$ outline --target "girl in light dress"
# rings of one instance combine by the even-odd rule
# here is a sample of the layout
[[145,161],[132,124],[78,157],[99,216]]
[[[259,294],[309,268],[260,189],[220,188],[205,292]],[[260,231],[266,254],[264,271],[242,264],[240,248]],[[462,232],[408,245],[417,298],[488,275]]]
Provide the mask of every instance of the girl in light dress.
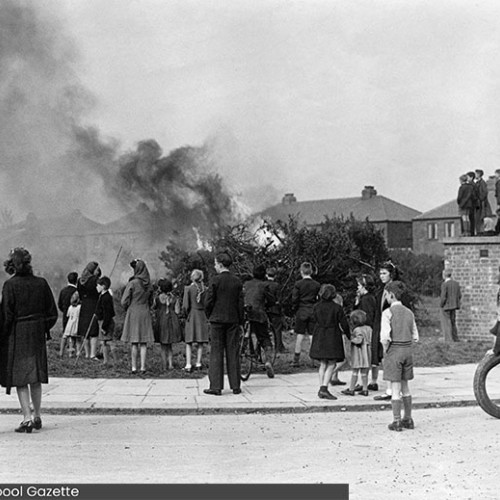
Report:
[[350,340],[351,342],[351,357],[352,375],[349,389],[341,391],[343,395],[354,396],[359,374],[361,373],[362,389],[359,393],[364,396],[368,396],[368,375],[371,364],[371,350],[372,328],[366,324],[367,316],[365,312],[359,309],[351,312],[350,317],[353,329]]
[[61,346],[59,357],[63,357],[64,348],[67,340],[69,348],[68,350],[69,354],[69,357],[72,357],[76,347],[78,353],[81,349],[82,340],[78,333],[78,325],[81,307],[79,295],[77,291],[75,291],[71,298],[69,307],[67,313],[68,320],[62,337]]

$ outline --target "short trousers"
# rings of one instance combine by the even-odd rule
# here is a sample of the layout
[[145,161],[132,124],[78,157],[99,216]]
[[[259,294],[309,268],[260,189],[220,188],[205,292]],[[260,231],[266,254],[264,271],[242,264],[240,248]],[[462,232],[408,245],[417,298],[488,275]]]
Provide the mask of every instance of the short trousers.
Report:
[[294,330],[296,334],[307,334],[311,335],[313,334],[314,324],[315,323],[313,317],[304,318],[300,318],[298,316],[295,321],[295,326]]
[[383,379],[392,382],[397,382],[414,379],[412,351],[411,348],[392,347],[390,346],[383,359]]

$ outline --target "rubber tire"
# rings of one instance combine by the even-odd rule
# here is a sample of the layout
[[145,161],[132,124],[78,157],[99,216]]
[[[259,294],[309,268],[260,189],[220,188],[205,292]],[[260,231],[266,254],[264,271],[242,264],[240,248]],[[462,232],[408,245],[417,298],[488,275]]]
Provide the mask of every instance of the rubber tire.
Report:
[[485,355],[478,365],[475,372],[473,384],[474,394],[479,406],[488,414],[496,418],[500,418],[500,407],[491,400],[486,391],[486,379],[490,370],[500,364],[500,355]]
[[240,345],[240,350],[239,354],[240,358],[240,379],[243,381],[247,381],[252,373],[254,361],[253,360],[254,357],[251,352],[251,347],[250,345],[251,337],[246,337],[242,334]]

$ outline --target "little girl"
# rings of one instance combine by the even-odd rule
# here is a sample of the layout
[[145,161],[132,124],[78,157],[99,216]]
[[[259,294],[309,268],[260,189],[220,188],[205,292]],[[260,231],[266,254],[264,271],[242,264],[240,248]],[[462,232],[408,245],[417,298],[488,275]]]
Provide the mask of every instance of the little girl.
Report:
[[161,346],[162,369],[166,372],[168,363],[168,370],[173,370],[173,357],[172,344],[177,343],[182,341],[182,333],[178,316],[180,312],[180,305],[179,301],[172,293],[173,287],[172,283],[165,279],[161,279],[158,283],[160,293],[156,298],[154,302],[154,308],[156,312],[156,320],[158,335],[157,340]]
[[72,357],[73,352],[75,352],[75,342],[79,352],[81,348],[82,339],[78,334],[78,324],[81,306],[78,292],[75,290],[70,300],[70,305],[67,312],[68,319],[61,341],[59,357],[63,357],[64,348],[67,340],[69,345],[69,357]]
[[361,310],[353,310],[350,315],[351,322],[353,327],[353,331],[351,337],[351,357],[352,375],[349,389],[341,391],[343,395],[354,396],[359,372],[361,372],[362,388],[360,394],[364,396],[368,396],[368,374],[371,364],[371,348],[372,328],[366,324],[367,316],[365,312]]
[[334,286],[329,284],[322,284],[319,293],[319,297],[320,301],[314,306],[313,311],[314,329],[310,351],[310,357],[320,361],[319,374],[319,378],[320,388],[318,394],[318,398],[333,400],[338,399],[328,391],[328,384],[331,378],[337,362],[343,362],[345,358],[342,334],[350,337],[349,326],[344,314],[342,307],[334,301],[336,294],[336,290]]

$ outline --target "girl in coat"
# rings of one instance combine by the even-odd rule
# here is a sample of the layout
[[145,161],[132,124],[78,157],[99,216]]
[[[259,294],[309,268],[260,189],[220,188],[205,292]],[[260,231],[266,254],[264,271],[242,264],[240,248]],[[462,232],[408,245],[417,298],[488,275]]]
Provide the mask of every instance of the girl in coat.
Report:
[[134,270],[134,275],[129,281],[125,289],[121,299],[121,304],[126,311],[126,313],[121,340],[122,341],[131,343],[131,370],[133,374],[137,374],[137,357],[140,349],[140,373],[145,374],[146,368],[147,345],[154,341],[150,308],[152,300],[153,289],[151,283],[149,272],[144,261],[137,259],[129,263]]
[[319,293],[320,301],[313,307],[313,317],[315,324],[310,351],[310,357],[320,361],[319,376],[320,388],[318,394],[319,398],[333,400],[337,398],[328,391],[328,384],[331,379],[336,363],[344,361],[345,357],[342,334],[350,337],[349,326],[341,306],[334,302],[336,294],[336,290],[334,286],[329,284],[322,284]]
[[204,300],[206,292],[206,288],[203,282],[204,275],[201,270],[196,269],[191,272],[191,284],[184,289],[183,303],[182,305],[183,311],[186,317],[185,333],[186,353],[186,365],[184,370],[188,372],[192,372],[191,357],[193,344],[197,346],[196,364],[195,366],[196,370],[201,370],[202,366],[201,362],[203,351],[203,345],[208,343],[208,323],[204,308]]
[[173,286],[171,282],[165,279],[161,279],[158,283],[159,291],[160,292],[154,301],[154,309],[156,317],[157,339],[161,346],[161,352],[162,368],[164,371],[173,369],[173,355],[172,344],[177,343],[182,341],[182,333],[179,320],[180,306],[179,301],[172,292]]

